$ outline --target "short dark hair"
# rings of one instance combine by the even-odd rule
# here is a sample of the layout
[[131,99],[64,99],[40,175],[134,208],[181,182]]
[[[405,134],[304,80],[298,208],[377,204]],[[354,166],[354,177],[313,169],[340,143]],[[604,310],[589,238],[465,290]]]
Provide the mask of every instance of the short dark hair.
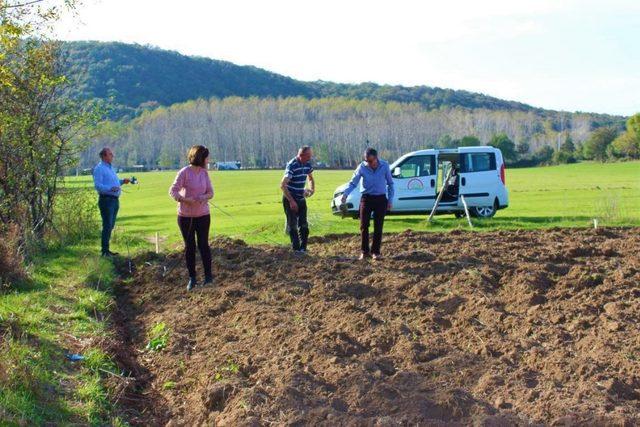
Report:
[[377,157],[378,155],[378,154],[377,150],[371,147],[368,147],[365,151],[365,156],[368,157],[372,157],[370,156]]
[[205,162],[206,159],[209,155],[209,150],[205,146],[201,145],[194,145],[189,149],[188,156],[187,155],[190,166],[191,165],[202,167],[206,167]]
[[110,151],[110,148],[108,147],[104,147],[100,150],[99,155],[101,159],[106,155],[107,151]]
[[303,154],[304,153],[305,153],[311,149],[311,147],[309,146],[303,146],[299,148],[299,153]]

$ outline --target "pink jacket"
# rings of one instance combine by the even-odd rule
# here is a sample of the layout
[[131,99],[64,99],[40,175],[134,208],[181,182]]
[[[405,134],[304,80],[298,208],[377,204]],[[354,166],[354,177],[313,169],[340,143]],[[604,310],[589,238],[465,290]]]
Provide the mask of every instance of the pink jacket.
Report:
[[[179,202],[178,209],[178,215],[184,217],[198,217],[206,215],[210,213],[208,202],[209,199],[213,198],[214,192],[207,170],[201,168],[196,171],[188,165],[180,170],[169,190],[169,195],[174,199]],[[183,202],[184,198],[190,198],[196,200],[195,204]]]

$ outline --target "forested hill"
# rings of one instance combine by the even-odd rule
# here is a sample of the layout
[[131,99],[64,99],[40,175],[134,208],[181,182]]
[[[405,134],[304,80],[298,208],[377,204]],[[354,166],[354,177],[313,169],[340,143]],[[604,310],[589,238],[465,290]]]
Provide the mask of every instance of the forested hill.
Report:
[[371,83],[345,84],[320,81],[314,82],[303,82],[252,66],[240,66],[227,62],[207,58],[186,56],[172,51],[132,44],[83,41],[79,42],[66,42],[62,45],[66,55],[67,74],[78,84],[73,84],[73,95],[83,100],[100,99],[109,101],[114,108],[109,115],[113,118],[133,117],[145,110],[199,98],[223,98],[231,96],[248,97],[252,96],[277,98],[301,96],[307,98],[340,97],[356,99],[418,103],[428,110],[447,107],[458,107],[476,109],[523,111],[543,111],[521,103],[507,101],[477,93],[424,86],[411,87],[380,85]]

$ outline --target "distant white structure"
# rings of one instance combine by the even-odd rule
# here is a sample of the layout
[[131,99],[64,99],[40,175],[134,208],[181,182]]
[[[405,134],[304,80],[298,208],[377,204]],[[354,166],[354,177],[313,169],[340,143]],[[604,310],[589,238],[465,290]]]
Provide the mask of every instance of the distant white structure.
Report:
[[225,161],[223,162],[218,162],[214,163],[214,168],[218,170],[240,170],[241,168],[241,162],[239,161]]

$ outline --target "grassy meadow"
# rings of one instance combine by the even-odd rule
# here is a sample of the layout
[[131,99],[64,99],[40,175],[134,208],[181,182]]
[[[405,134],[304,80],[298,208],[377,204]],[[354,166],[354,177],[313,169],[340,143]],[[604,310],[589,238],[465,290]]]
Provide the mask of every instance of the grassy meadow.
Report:
[[[473,220],[479,230],[557,227],[585,227],[591,225],[593,218],[598,218],[600,225],[640,225],[640,162],[610,164],[584,163],[568,165],[507,170],[507,185],[510,197],[510,208],[499,211],[493,219],[483,221]],[[225,235],[241,238],[252,243],[287,243],[287,236],[283,233],[284,218],[279,187],[282,172],[277,170],[267,171],[211,171],[210,175],[216,193],[212,203],[212,236]],[[176,204],[167,194],[176,173],[172,171],[135,174],[141,184],[124,187],[115,235],[116,248],[123,251],[126,245],[143,245],[158,232],[165,248],[181,241],[176,222]],[[309,200],[309,218],[312,235],[359,232],[357,222],[349,218],[342,219],[331,214],[329,204],[335,188],[350,179],[351,171],[319,170],[315,172],[317,193]],[[437,216],[434,223],[426,224],[424,216],[389,216],[385,223],[385,232],[399,232],[409,228],[422,231],[437,231],[468,226],[465,219],[456,219],[451,215]],[[68,178],[68,185],[92,185],[91,176]]]

